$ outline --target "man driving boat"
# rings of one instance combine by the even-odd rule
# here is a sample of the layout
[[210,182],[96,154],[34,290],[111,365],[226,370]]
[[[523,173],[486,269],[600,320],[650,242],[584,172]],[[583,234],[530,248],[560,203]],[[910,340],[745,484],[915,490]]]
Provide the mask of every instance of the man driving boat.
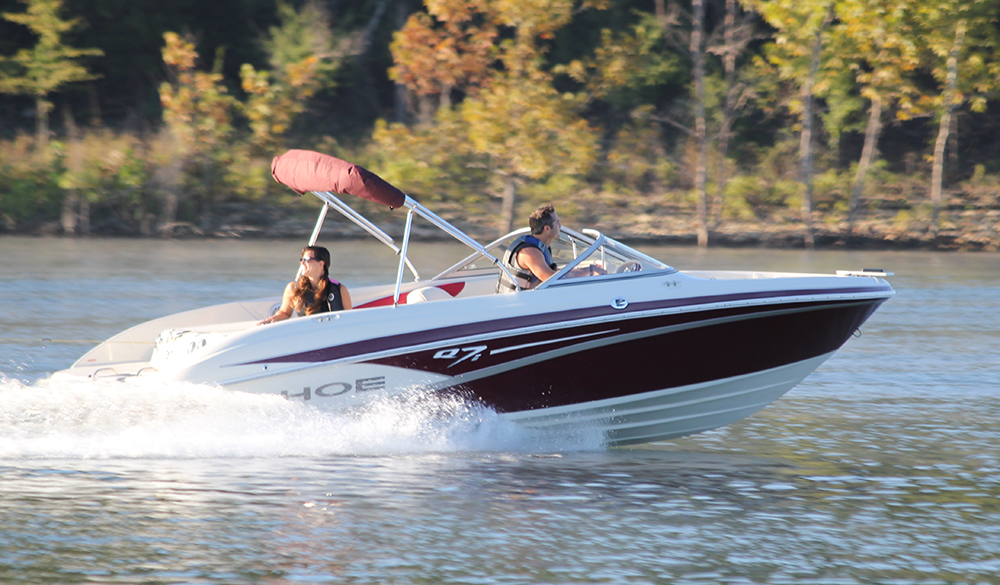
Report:
[[[519,285],[522,290],[530,290],[547,280],[557,272],[558,268],[552,257],[550,246],[560,235],[561,223],[553,205],[547,204],[536,209],[529,217],[530,235],[524,235],[514,240],[508,247],[503,257],[502,261],[516,280],[516,284],[512,282],[505,272],[501,271],[497,292],[514,292]],[[601,266],[590,265],[583,268],[578,268],[571,271],[571,276],[581,276],[607,273]]]

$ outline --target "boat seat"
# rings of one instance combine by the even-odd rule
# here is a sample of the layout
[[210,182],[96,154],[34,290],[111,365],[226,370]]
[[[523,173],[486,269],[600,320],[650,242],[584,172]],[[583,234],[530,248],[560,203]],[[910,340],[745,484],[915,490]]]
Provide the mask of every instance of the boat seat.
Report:
[[406,303],[411,304],[429,301],[443,300],[452,298],[450,294],[438,287],[432,286],[415,289],[407,295]]

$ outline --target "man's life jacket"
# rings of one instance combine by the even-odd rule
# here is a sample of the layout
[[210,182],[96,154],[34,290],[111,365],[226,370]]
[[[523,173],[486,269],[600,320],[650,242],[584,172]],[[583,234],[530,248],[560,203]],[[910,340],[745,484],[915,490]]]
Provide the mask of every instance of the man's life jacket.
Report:
[[546,264],[553,270],[557,270],[557,266],[553,260],[550,249],[543,242],[531,235],[524,235],[514,240],[508,247],[502,259],[504,265],[516,279],[517,283],[512,282],[505,272],[501,270],[497,289],[498,293],[516,291],[518,283],[522,290],[531,290],[543,281],[528,270],[520,266],[517,261],[517,255],[520,250],[529,246],[538,248],[543,254]]

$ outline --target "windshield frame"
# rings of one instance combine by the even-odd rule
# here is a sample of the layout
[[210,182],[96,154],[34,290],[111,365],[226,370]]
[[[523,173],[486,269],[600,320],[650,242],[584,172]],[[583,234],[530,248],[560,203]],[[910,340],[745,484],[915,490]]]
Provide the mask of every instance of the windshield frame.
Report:
[[[603,234],[594,229],[584,229],[582,233],[562,226],[559,241],[572,250],[573,258],[569,260],[551,277],[537,286],[534,290],[548,288],[561,285],[612,279],[627,278],[644,275],[676,273],[677,269]],[[516,238],[530,233],[530,228],[520,228],[484,246],[489,257],[478,251],[472,253],[431,279],[438,280],[491,273],[496,274],[499,267],[492,262],[492,258],[502,259],[507,245]],[[613,256],[619,260],[637,260],[643,265],[643,270],[634,272],[603,274],[585,278],[568,277],[569,273],[581,263],[590,259],[595,254],[601,254],[600,260],[604,263],[608,256]],[[485,258],[490,258],[490,265],[473,268],[465,268],[471,264]]]

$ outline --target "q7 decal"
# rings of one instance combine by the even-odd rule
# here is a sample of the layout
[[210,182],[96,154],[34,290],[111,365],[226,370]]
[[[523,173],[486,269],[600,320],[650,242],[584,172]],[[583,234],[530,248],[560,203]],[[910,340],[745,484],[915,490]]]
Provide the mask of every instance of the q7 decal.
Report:
[[478,360],[484,351],[489,347],[485,345],[477,346],[459,348],[452,348],[441,350],[434,354],[433,359],[454,359],[460,355],[460,351],[466,354],[452,363],[448,367],[450,368],[470,358],[473,362]]

